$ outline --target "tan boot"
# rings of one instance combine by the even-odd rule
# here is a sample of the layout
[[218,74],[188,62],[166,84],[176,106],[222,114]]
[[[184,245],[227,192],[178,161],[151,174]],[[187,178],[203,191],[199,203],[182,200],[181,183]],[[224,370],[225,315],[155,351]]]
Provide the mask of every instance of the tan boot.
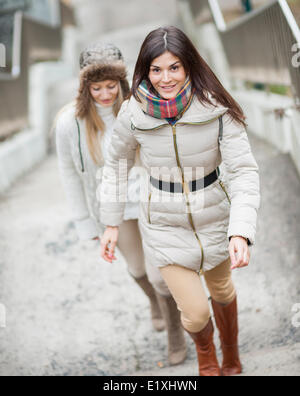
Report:
[[187,348],[183,329],[181,324],[180,313],[178,309],[177,310],[177,305],[172,296],[164,296],[157,294],[160,307],[164,317],[166,324],[168,335],[168,360],[171,365],[176,365],[182,363],[186,359],[187,353]]
[[138,279],[133,277],[138,285],[142,289],[149,299],[150,303],[152,322],[153,326],[156,331],[163,331],[166,327],[165,322],[158,303],[157,296],[157,295],[153,287],[149,281],[147,275],[142,276],[144,277]]
[[223,305],[212,300],[212,305],[215,316],[215,320],[220,333],[221,349],[222,347],[223,357],[222,372],[223,376],[230,376],[242,373],[242,368],[241,363],[239,358],[238,341],[238,325],[237,302],[237,297],[230,303],[226,305]]
[[217,358],[215,346],[213,340],[213,336],[214,332],[212,320],[210,319],[204,329],[197,333],[192,333],[187,331],[195,342],[197,353],[199,369],[199,376],[221,376],[221,372]]

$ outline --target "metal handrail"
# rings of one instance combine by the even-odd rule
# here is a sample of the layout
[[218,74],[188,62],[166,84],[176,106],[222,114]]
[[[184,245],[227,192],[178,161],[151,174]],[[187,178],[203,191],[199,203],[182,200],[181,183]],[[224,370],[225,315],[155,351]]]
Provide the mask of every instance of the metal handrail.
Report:
[[246,23],[251,20],[252,20],[276,4],[278,4],[289,25],[290,28],[296,40],[300,41],[300,33],[298,25],[286,1],[287,0],[270,0],[270,2],[261,6],[258,8],[241,16],[236,20],[231,22],[226,25],[218,0],[208,0],[215,22],[219,31],[228,31]]
[[[225,22],[221,8],[218,0],[203,0],[197,2],[199,11],[209,6],[227,57],[231,75],[238,79],[269,84],[275,84],[291,86],[293,94],[296,100],[300,100],[300,69],[292,64],[293,52],[294,47],[300,49],[300,32],[296,21],[286,1],[287,0],[273,0],[227,24]],[[195,0],[188,0],[192,8],[195,7]]]
[[3,69],[6,65],[6,46],[5,48],[4,44],[0,43],[0,67],[3,67]]
[[23,15],[22,11],[16,11],[14,15],[13,29],[13,33],[12,56],[12,67],[10,72],[4,72],[0,71],[0,80],[14,80],[20,76],[21,68],[21,43],[22,21]]

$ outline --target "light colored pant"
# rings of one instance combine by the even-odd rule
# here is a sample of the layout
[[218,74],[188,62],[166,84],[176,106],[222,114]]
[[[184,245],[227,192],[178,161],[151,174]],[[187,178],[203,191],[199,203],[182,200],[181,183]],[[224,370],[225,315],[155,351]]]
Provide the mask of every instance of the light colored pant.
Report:
[[138,220],[126,220],[120,225],[119,230],[119,234],[117,246],[127,263],[128,271],[133,277],[138,279],[143,277],[146,273],[144,260],[144,256],[141,237],[139,230],[138,224]]
[[170,296],[170,292],[165,282],[160,273],[159,269],[145,262],[141,236],[138,223],[138,220],[126,220],[120,225],[118,243],[117,245],[122,255],[127,263],[128,270],[132,277],[139,279],[147,274],[149,281],[157,292],[162,295]]
[[[211,315],[207,297],[200,276],[194,271],[175,264],[160,268],[160,272],[176,302],[178,308],[181,313],[181,319],[183,327],[190,332],[195,333],[201,331],[206,325]],[[235,298],[236,292],[231,277],[230,258],[211,270],[204,273],[206,284],[213,300],[223,304],[228,304]]]

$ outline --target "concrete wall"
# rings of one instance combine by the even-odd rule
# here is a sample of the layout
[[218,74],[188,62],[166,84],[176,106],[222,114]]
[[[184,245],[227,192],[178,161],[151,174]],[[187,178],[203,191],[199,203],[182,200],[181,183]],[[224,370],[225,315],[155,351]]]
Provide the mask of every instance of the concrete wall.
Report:
[[[281,152],[290,154],[300,177],[300,139],[299,132],[300,116],[299,112],[293,109],[294,104],[292,99],[284,96],[251,90],[236,90],[231,92],[234,97],[240,104],[244,110],[247,116],[248,130],[274,146]],[[275,109],[286,108],[285,114],[282,118],[276,115]]]
[[[69,27],[64,30],[63,37],[64,48],[61,62],[42,62],[33,64],[29,69],[29,103],[28,107],[29,117],[29,126],[5,141],[0,143],[0,193],[4,193],[15,181],[45,158],[48,148],[49,136],[52,120],[49,115],[49,111],[52,107],[51,98],[49,95],[49,91],[53,85],[57,82],[65,81],[71,78],[75,70],[73,58],[75,49],[74,40],[74,28]],[[60,100],[56,99],[57,103]]]
[[6,191],[13,183],[16,180],[41,161],[45,156],[47,152],[49,131],[51,123],[48,115],[48,111],[51,106],[49,99],[48,90],[55,81],[70,77],[71,71],[67,64],[60,62],[44,62],[33,65],[30,70],[29,81],[30,86],[29,105],[29,119],[30,127],[8,139],[0,144],[0,193]]

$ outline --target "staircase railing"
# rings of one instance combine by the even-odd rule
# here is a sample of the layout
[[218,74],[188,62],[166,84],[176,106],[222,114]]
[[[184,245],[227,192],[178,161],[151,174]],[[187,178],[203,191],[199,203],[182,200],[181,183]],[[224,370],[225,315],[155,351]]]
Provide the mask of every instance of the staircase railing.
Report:
[[296,101],[300,101],[300,34],[298,25],[286,1],[282,0],[273,0],[227,24],[225,22],[221,8],[218,0],[185,0],[188,1],[196,21],[201,22],[210,20],[207,12],[209,8],[217,27],[223,44],[232,76],[238,79],[269,84],[290,86]]

